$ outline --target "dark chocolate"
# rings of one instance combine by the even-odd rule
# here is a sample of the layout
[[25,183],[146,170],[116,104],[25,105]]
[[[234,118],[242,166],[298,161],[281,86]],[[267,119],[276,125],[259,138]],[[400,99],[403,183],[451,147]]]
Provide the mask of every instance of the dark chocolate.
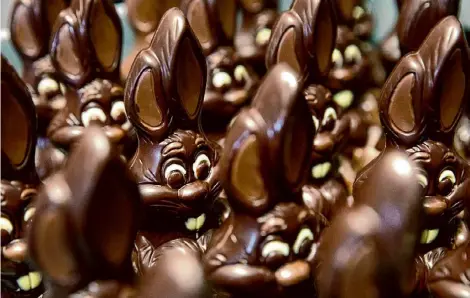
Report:
[[371,37],[374,26],[372,15],[367,9],[366,4],[364,0],[333,0],[336,9],[338,21],[338,26],[345,26],[352,31],[355,36],[362,41],[369,41]]

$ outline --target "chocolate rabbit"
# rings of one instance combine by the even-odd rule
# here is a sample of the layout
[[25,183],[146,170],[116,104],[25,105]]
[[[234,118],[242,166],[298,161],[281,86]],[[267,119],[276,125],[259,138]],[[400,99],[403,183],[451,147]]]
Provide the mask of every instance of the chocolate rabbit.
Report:
[[366,6],[366,1],[362,0],[334,0],[335,4],[338,21],[338,25],[348,27],[352,31],[354,35],[362,41],[369,41],[371,37],[374,26],[373,19],[371,13],[367,11]]
[[197,37],[207,58],[208,64],[208,80],[202,110],[202,125],[209,139],[213,141],[221,141],[224,137],[227,126],[242,107],[248,104],[258,85],[258,77],[249,64],[242,60],[235,49],[233,43],[236,27],[236,16],[237,8],[235,0],[223,1],[193,0],[184,0],[181,4],[182,9],[187,17],[192,29]]
[[57,147],[67,150],[82,137],[85,127],[93,124],[101,126],[111,141],[122,146],[124,156],[133,155],[134,145],[131,126],[126,117],[123,99],[123,88],[120,83],[119,71],[122,42],[122,31],[120,21],[114,6],[109,0],[73,0],[69,8],[62,11],[55,23],[51,49],[51,60],[65,86],[65,95],[68,103],[53,119],[48,130],[48,136]]
[[[214,207],[216,198],[220,190],[217,171],[218,153],[205,138],[200,126],[200,117],[206,82],[206,63],[202,50],[187,21],[180,9],[172,8],[164,15],[156,32],[148,48],[139,53],[130,71],[125,91],[125,107],[130,120],[136,129],[139,146],[129,165],[132,173],[139,185],[145,206],[143,223],[136,242],[138,253],[152,252],[163,243],[176,238],[185,237],[195,239],[209,229],[218,225],[218,220]],[[152,266],[151,261],[145,266]]]
[[124,60],[121,67],[121,76],[124,82],[126,80],[130,69],[135,58],[141,50],[148,46],[159,23],[162,16],[169,8],[178,6],[181,0],[127,0],[125,1],[127,8],[129,22],[134,32],[135,36],[134,46],[129,54]]
[[35,212],[34,202],[36,197],[39,180],[36,173],[34,161],[36,141],[36,117],[34,105],[28,88],[5,58],[1,57],[1,144],[2,152],[1,175],[1,244],[2,248],[1,257],[1,297],[38,297],[42,292],[41,274],[34,270],[27,261],[27,250],[25,238],[25,231]]
[[371,171],[359,189],[355,189],[355,204],[353,208],[344,210],[334,218],[331,224],[322,235],[316,257],[317,270],[315,279],[319,297],[339,298],[354,297],[408,297],[413,290],[415,281],[414,270],[414,260],[417,247],[419,243],[423,213],[421,207],[421,188],[418,182],[418,172],[415,165],[404,153],[394,149],[387,149]]
[[[470,61],[468,49],[461,25],[455,17],[451,16],[444,19],[432,30],[418,50],[404,57],[395,68],[384,87],[380,99],[381,120],[386,134],[386,148],[399,148],[406,151],[410,157],[420,166],[419,180],[424,190],[422,197],[422,207],[426,214],[420,252],[424,253],[436,247],[448,247],[452,241],[457,225],[452,223],[464,209],[464,204],[470,192],[470,165],[457,154],[452,143],[454,133],[465,106],[465,100],[470,94]],[[360,173],[355,183],[359,186],[364,183],[363,179],[374,167],[374,163],[383,157],[380,156]]]
[[58,75],[52,64],[49,54],[49,42],[51,37],[53,25],[60,11],[66,8],[68,4],[66,0],[57,0],[53,1],[39,0],[28,1],[16,0],[13,6],[10,26],[12,43],[21,57],[23,64],[23,78],[30,88],[37,113],[38,119],[37,127],[38,139],[36,151],[36,166],[38,174],[41,179],[46,177],[63,163],[65,156],[51,144],[46,135],[49,124],[54,115],[67,104],[61,88]]
[[284,62],[273,67],[268,73],[249,107],[243,109],[229,130],[220,163],[223,185],[232,209],[230,216],[213,235],[204,258],[204,264],[207,278],[217,286],[232,295],[243,297],[260,295],[273,297],[297,295],[313,288],[312,274],[314,269],[312,263],[319,234],[325,222],[323,217],[309,209],[302,203],[301,188],[307,174],[312,141],[315,131],[307,105],[302,96],[302,87],[297,73]]
[[[36,265],[46,274],[48,287],[44,297],[65,297],[76,292],[82,293],[77,297],[119,297],[116,293],[128,291],[133,281],[134,274],[132,269],[131,254],[137,230],[141,203],[138,189],[109,139],[99,127],[91,127],[86,129],[81,139],[69,157],[66,166],[59,172],[48,178],[39,193],[36,206],[37,214],[31,224],[28,237],[28,246],[31,257]],[[83,295],[86,291],[89,296]]]
[[344,181],[339,174],[339,163],[338,156],[345,144],[349,135],[350,125],[350,119],[345,117],[342,105],[335,101],[330,91],[322,84],[327,78],[331,66],[330,59],[335,45],[337,29],[335,14],[330,1],[295,0],[289,11],[282,13],[273,30],[272,38],[268,47],[266,63],[269,69],[278,62],[286,62],[294,69],[300,73],[299,83],[303,89],[303,96],[306,100],[314,123],[316,135],[313,142],[313,148],[311,154],[311,173],[307,184],[304,188],[304,198],[311,208],[323,214],[328,218],[334,213],[332,209],[337,209],[347,204],[348,191]]
[[257,72],[258,76],[263,77],[266,72],[265,59],[266,51],[274,24],[278,16],[278,1],[274,0],[239,0],[239,4],[241,13],[242,14],[240,28],[236,33],[234,42],[238,53],[242,59],[248,63]]

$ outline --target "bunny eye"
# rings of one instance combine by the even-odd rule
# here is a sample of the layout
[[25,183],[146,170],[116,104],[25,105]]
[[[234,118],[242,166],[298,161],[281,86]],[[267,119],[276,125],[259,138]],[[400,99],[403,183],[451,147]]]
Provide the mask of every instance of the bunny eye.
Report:
[[289,255],[290,251],[289,245],[287,243],[275,240],[271,241],[264,245],[263,249],[262,250],[262,256],[265,258],[271,255],[281,255],[286,257]]
[[362,55],[360,49],[355,45],[349,45],[346,49],[344,53],[345,59],[347,63],[358,63],[362,61]]
[[440,194],[442,195],[446,195],[450,193],[454,187],[456,182],[456,178],[454,172],[450,170],[446,170],[442,171],[439,177],[438,182],[438,189]]
[[9,219],[3,216],[0,219],[0,226],[2,231],[6,231],[9,235],[10,234],[13,232],[13,225]]
[[337,68],[341,68],[343,65],[343,56],[341,52],[337,49],[334,49],[333,53],[332,54],[332,62],[334,63],[334,67]]
[[344,109],[347,109],[352,103],[354,99],[354,93],[350,90],[343,90],[341,91],[340,91],[333,96],[333,100],[341,107]]
[[214,87],[219,88],[227,87],[231,85],[232,83],[232,79],[230,75],[226,72],[222,71],[216,71],[218,72],[214,72],[212,79],[212,83]]
[[313,124],[314,122],[314,127],[315,131],[317,131],[319,127],[319,121],[317,117],[316,116],[312,116]]
[[248,76],[248,72],[245,66],[241,65],[238,65],[234,70],[234,76],[236,80],[236,81],[241,82],[247,79],[249,75]]
[[176,189],[182,187],[186,182],[186,174],[187,172],[185,168],[181,165],[177,163],[173,163],[166,166],[164,173],[164,176],[166,180],[168,185],[172,188]]
[[209,157],[205,154],[199,154],[196,159],[193,165],[193,173],[195,174],[195,178],[199,180],[203,180],[207,178],[209,174],[211,166],[211,163]]
[[428,180],[425,174],[421,173],[418,173],[417,175],[418,183],[424,188],[426,188],[428,185]]
[[39,83],[37,88],[40,95],[47,95],[52,93],[56,93],[59,89],[59,84],[54,80],[50,78],[46,77],[47,78],[43,78]]
[[333,120],[333,121],[337,119],[337,114],[335,110],[331,107],[328,107],[325,111],[322,121],[322,126],[324,126],[329,123],[328,122]]
[[354,19],[359,19],[365,14],[365,10],[360,6],[355,6],[352,13]]
[[24,222],[28,222],[33,216],[35,213],[36,209],[35,207],[31,207],[27,209],[24,214],[23,218]]
[[271,36],[271,34],[272,30],[268,28],[263,28],[257,32],[255,39],[256,44],[260,46],[263,46],[267,44],[268,43]]
[[299,254],[299,252],[303,254],[309,249],[314,239],[314,236],[312,232],[309,228],[303,228],[299,233],[294,243],[293,250],[296,254]]
[[105,123],[107,118],[104,112],[101,108],[97,107],[92,107],[86,110],[87,111],[82,112],[81,117],[83,125],[86,127],[93,121],[98,121],[102,123]]
[[112,118],[116,121],[122,120],[125,119],[126,115],[125,106],[124,107],[124,102],[120,100],[119,100],[115,102],[114,102],[112,106],[110,114]]

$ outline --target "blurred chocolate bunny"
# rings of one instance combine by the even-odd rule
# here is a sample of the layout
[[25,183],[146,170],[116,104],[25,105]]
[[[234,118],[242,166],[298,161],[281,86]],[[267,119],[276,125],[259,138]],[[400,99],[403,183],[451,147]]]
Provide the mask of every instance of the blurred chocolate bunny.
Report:
[[66,105],[53,119],[48,130],[48,136],[55,145],[67,151],[82,135],[86,127],[93,124],[101,127],[112,142],[120,145],[126,157],[132,155],[134,150],[134,145],[131,126],[126,116],[123,99],[123,88],[120,83],[119,71],[122,42],[122,31],[120,21],[114,6],[109,0],[72,0],[70,7],[61,12],[55,24],[51,50],[51,60],[65,86]]
[[20,55],[23,63],[23,79],[29,86],[36,109],[38,118],[37,129],[38,138],[36,152],[36,167],[39,177],[42,179],[61,166],[65,158],[64,154],[55,148],[46,137],[47,129],[51,120],[59,110],[65,107],[66,103],[60,84],[60,80],[50,58],[49,51],[50,40],[54,23],[60,11],[68,6],[67,0],[56,0],[52,1],[40,0],[27,1],[21,0],[15,0],[11,15],[10,25],[12,44]]
[[273,26],[278,16],[278,0],[239,0],[239,6],[241,10],[241,22],[240,27],[235,36],[235,40],[234,42],[239,56],[251,66],[257,73],[259,77],[263,77],[266,72],[265,58],[267,46],[269,42]]
[[367,9],[366,1],[362,0],[333,0],[335,4],[336,8],[336,12],[338,21],[338,25],[348,27],[356,37],[362,41],[368,42],[370,40],[374,26],[372,15]]
[[36,214],[30,226],[28,238],[28,246],[31,257],[35,263],[45,275],[47,283],[45,297],[65,297],[76,292],[76,297],[126,297],[117,294],[131,291],[134,275],[131,258],[132,249],[137,230],[141,202],[137,186],[130,177],[125,164],[120,158],[116,149],[101,129],[96,126],[85,129],[83,136],[68,158],[66,166],[62,170],[48,178],[39,193],[36,206]]
[[166,11],[172,7],[178,7],[180,0],[125,0],[129,22],[134,32],[135,39],[133,48],[123,62],[121,66],[121,76],[124,82],[127,78],[129,71],[136,56],[141,50],[148,46],[159,23],[161,18]]
[[320,232],[325,223],[324,218],[305,206],[302,201],[301,188],[307,175],[312,142],[315,134],[311,116],[304,98],[298,74],[284,62],[271,68],[257,92],[250,106],[243,109],[229,130],[220,163],[223,185],[232,209],[228,218],[219,229],[215,230],[204,258],[206,276],[216,287],[238,297],[266,296],[275,297],[298,297],[304,293],[313,293],[313,261]]
[[[196,239],[209,229],[218,225],[218,218],[214,207],[220,188],[217,171],[218,154],[206,139],[200,127],[200,117],[207,75],[205,59],[200,45],[183,13],[178,8],[172,8],[164,15],[149,47],[139,53],[130,71],[125,91],[125,107],[130,120],[136,129],[139,144],[136,153],[130,162],[130,169],[138,184],[144,201],[144,221],[137,240],[137,254],[152,254],[156,247],[170,240],[182,237]],[[153,266],[150,261],[142,267]]]
[[310,207],[329,218],[341,207],[347,205],[348,190],[344,181],[339,172],[339,156],[349,136],[350,124],[350,119],[344,115],[343,106],[334,100],[330,90],[323,85],[327,78],[331,65],[330,60],[335,44],[337,31],[335,13],[330,1],[296,0],[287,12],[282,13],[274,28],[267,54],[267,65],[269,69],[278,62],[286,62],[294,69],[300,73],[299,83],[303,89],[303,95],[307,102],[313,121],[316,135],[313,141],[313,148],[311,152],[311,173],[307,184],[304,188],[304,198]]
[[404,152],[388,147],[359,188],[355,189],[355,205],[349,209],[345,209],[333,219],[331,224],[322,235],[316,257],[317,268],[315,278],[319,297],[337,298],[368,297],[410,297],[415,285],[415,261],[416,250],[419,243],[423,211],[421,207],[421,188],[418,182],[418,173],[416,167]]
[[240,108],[248,104],[258,85],[258,77],[247,62],[241,59],[234,47],[234,37],[236,29],[236,19],[237,5],[236,0],[220,1],[196,0],[183,0],[181,6],[191,26],[201,45],[208,62],[208,80],[202,110],[202,124],[205,132],[211,141],[220,141],[224,138],[227,127]]
[[41,274],[33,269],[28,262],[25,232],[35,212],[34,202],[36,197],[39,180],[36,174],[34,160],[36,145],[36,117],[34,105],[28,88],[5,58],[1,57],[1,146],[2,150],[1,177],[1,222],[1,296],[6,298],[11,297],[38,297],[43,291]]
[[[465,107],[466,101],[470,94],[470,61],[468,48],[461,25],[455,17],[451,16],[440,21],[426,38],[420,48],[404,57],[395,68],[384,87],[380,99],[381,118],[386,136],[386,148],[399,148],[406,151],[420,169],[418,177],[424,191],[422,197],[422,207],[425,212],[424,231],[421,240],[420,253],[425,253],[437,247],[449,247],[455,236],[459,221],[470,192],[470,167],[469,162],[461,158],[453,148],[453,138],[455,130]],[[355,188],[360,186],[382,156],[379,156],[360,173],[355,183]]]

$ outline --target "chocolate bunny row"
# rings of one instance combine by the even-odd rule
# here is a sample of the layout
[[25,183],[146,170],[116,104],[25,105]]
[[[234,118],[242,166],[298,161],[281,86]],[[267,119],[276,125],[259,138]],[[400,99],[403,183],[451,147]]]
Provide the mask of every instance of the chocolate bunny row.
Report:
[[2,151],[1,176],[1,253],[1,297],[38,297],[42,291],[42,276],[28,262],[25,237],[27,229],[36,210],[34,204],[37,193],[37,188],[40,183],[35,169],[36,131],[36,117],[35,108],[28,88],[5,58],[1,57],[1,147]]
[[306,100],[313,120],[315,136],[311,153],[310,175],[307,184],[304,188],[304,197],[312,209],[323,214],[329,218],[336,211],[347,204],[348,190],[344,180],[339,173],[339,156],[347,142],[350,131],[350,120],[346,115],[342,105],[337,102],[328,88],[324,84],[331,69],[331,59],[336,43],[337,26],[334,8],[330,1],[296,0],[288,11],[281,14],[274,28],[267,52],[266,62],[269,69],[278,63],[285,62],[299,73],[299,83],[302,87],[303,96]]
[[301,188],[307,175],[312,141],[315,133],[312,119],[305,100],[302,96],[302,86],[299,82],[300,76],[284,62],[271,68],[249,107],[243,109],[230,128],[220,163],[223,186],[232,209],[229,216],[219,229],[215,230],[204,258],[204,265],[207,278],[218,289],[236,297],[243,296],[269,295],[274,297],[294,295],[313,290],[312,274],[314,270],[313,261],[320,232],[325,223],[325,219],[302,203]]
[[144,201],[143,220],[136,244],[136,248],[143,270],[152,265],[151,254],[159,246],[168,241],[183,237],[197,239],[207,231],[218,225],[218,216],[216,199],[220,191],[217,162],[219,158],[217,150],[205,137],[200,124],[200,120],[206,85],[207,72],[205,58],[201,47],[182,11],[174,7],[165,13],[148,47],[139,53],[131,68],[125,90],[125,107],[130,121],[135,128],[139,146],[129,164],[130,170],[140,189]]
[[[461,24],[455,17],[449,16],[439,22],[426,38],[418,50],[407,55],[397,65],[384,86],[380,99],[381,118],[386,136],[386,148],[399,148],[406,151],[410,158],[420,166],[419,181],[423,188],[422,207],[425,212],[425,225],[420,252],[425,253],[437,247],[449,247],[453,240],[470,190],[469,162],[461,158],[453,147],[453,136],[460,118],[465,108],[466,100],[470,93],[470,61],[468,47]],[[354,186],[360,187],[381,156],[374,160],[358,176]]]

